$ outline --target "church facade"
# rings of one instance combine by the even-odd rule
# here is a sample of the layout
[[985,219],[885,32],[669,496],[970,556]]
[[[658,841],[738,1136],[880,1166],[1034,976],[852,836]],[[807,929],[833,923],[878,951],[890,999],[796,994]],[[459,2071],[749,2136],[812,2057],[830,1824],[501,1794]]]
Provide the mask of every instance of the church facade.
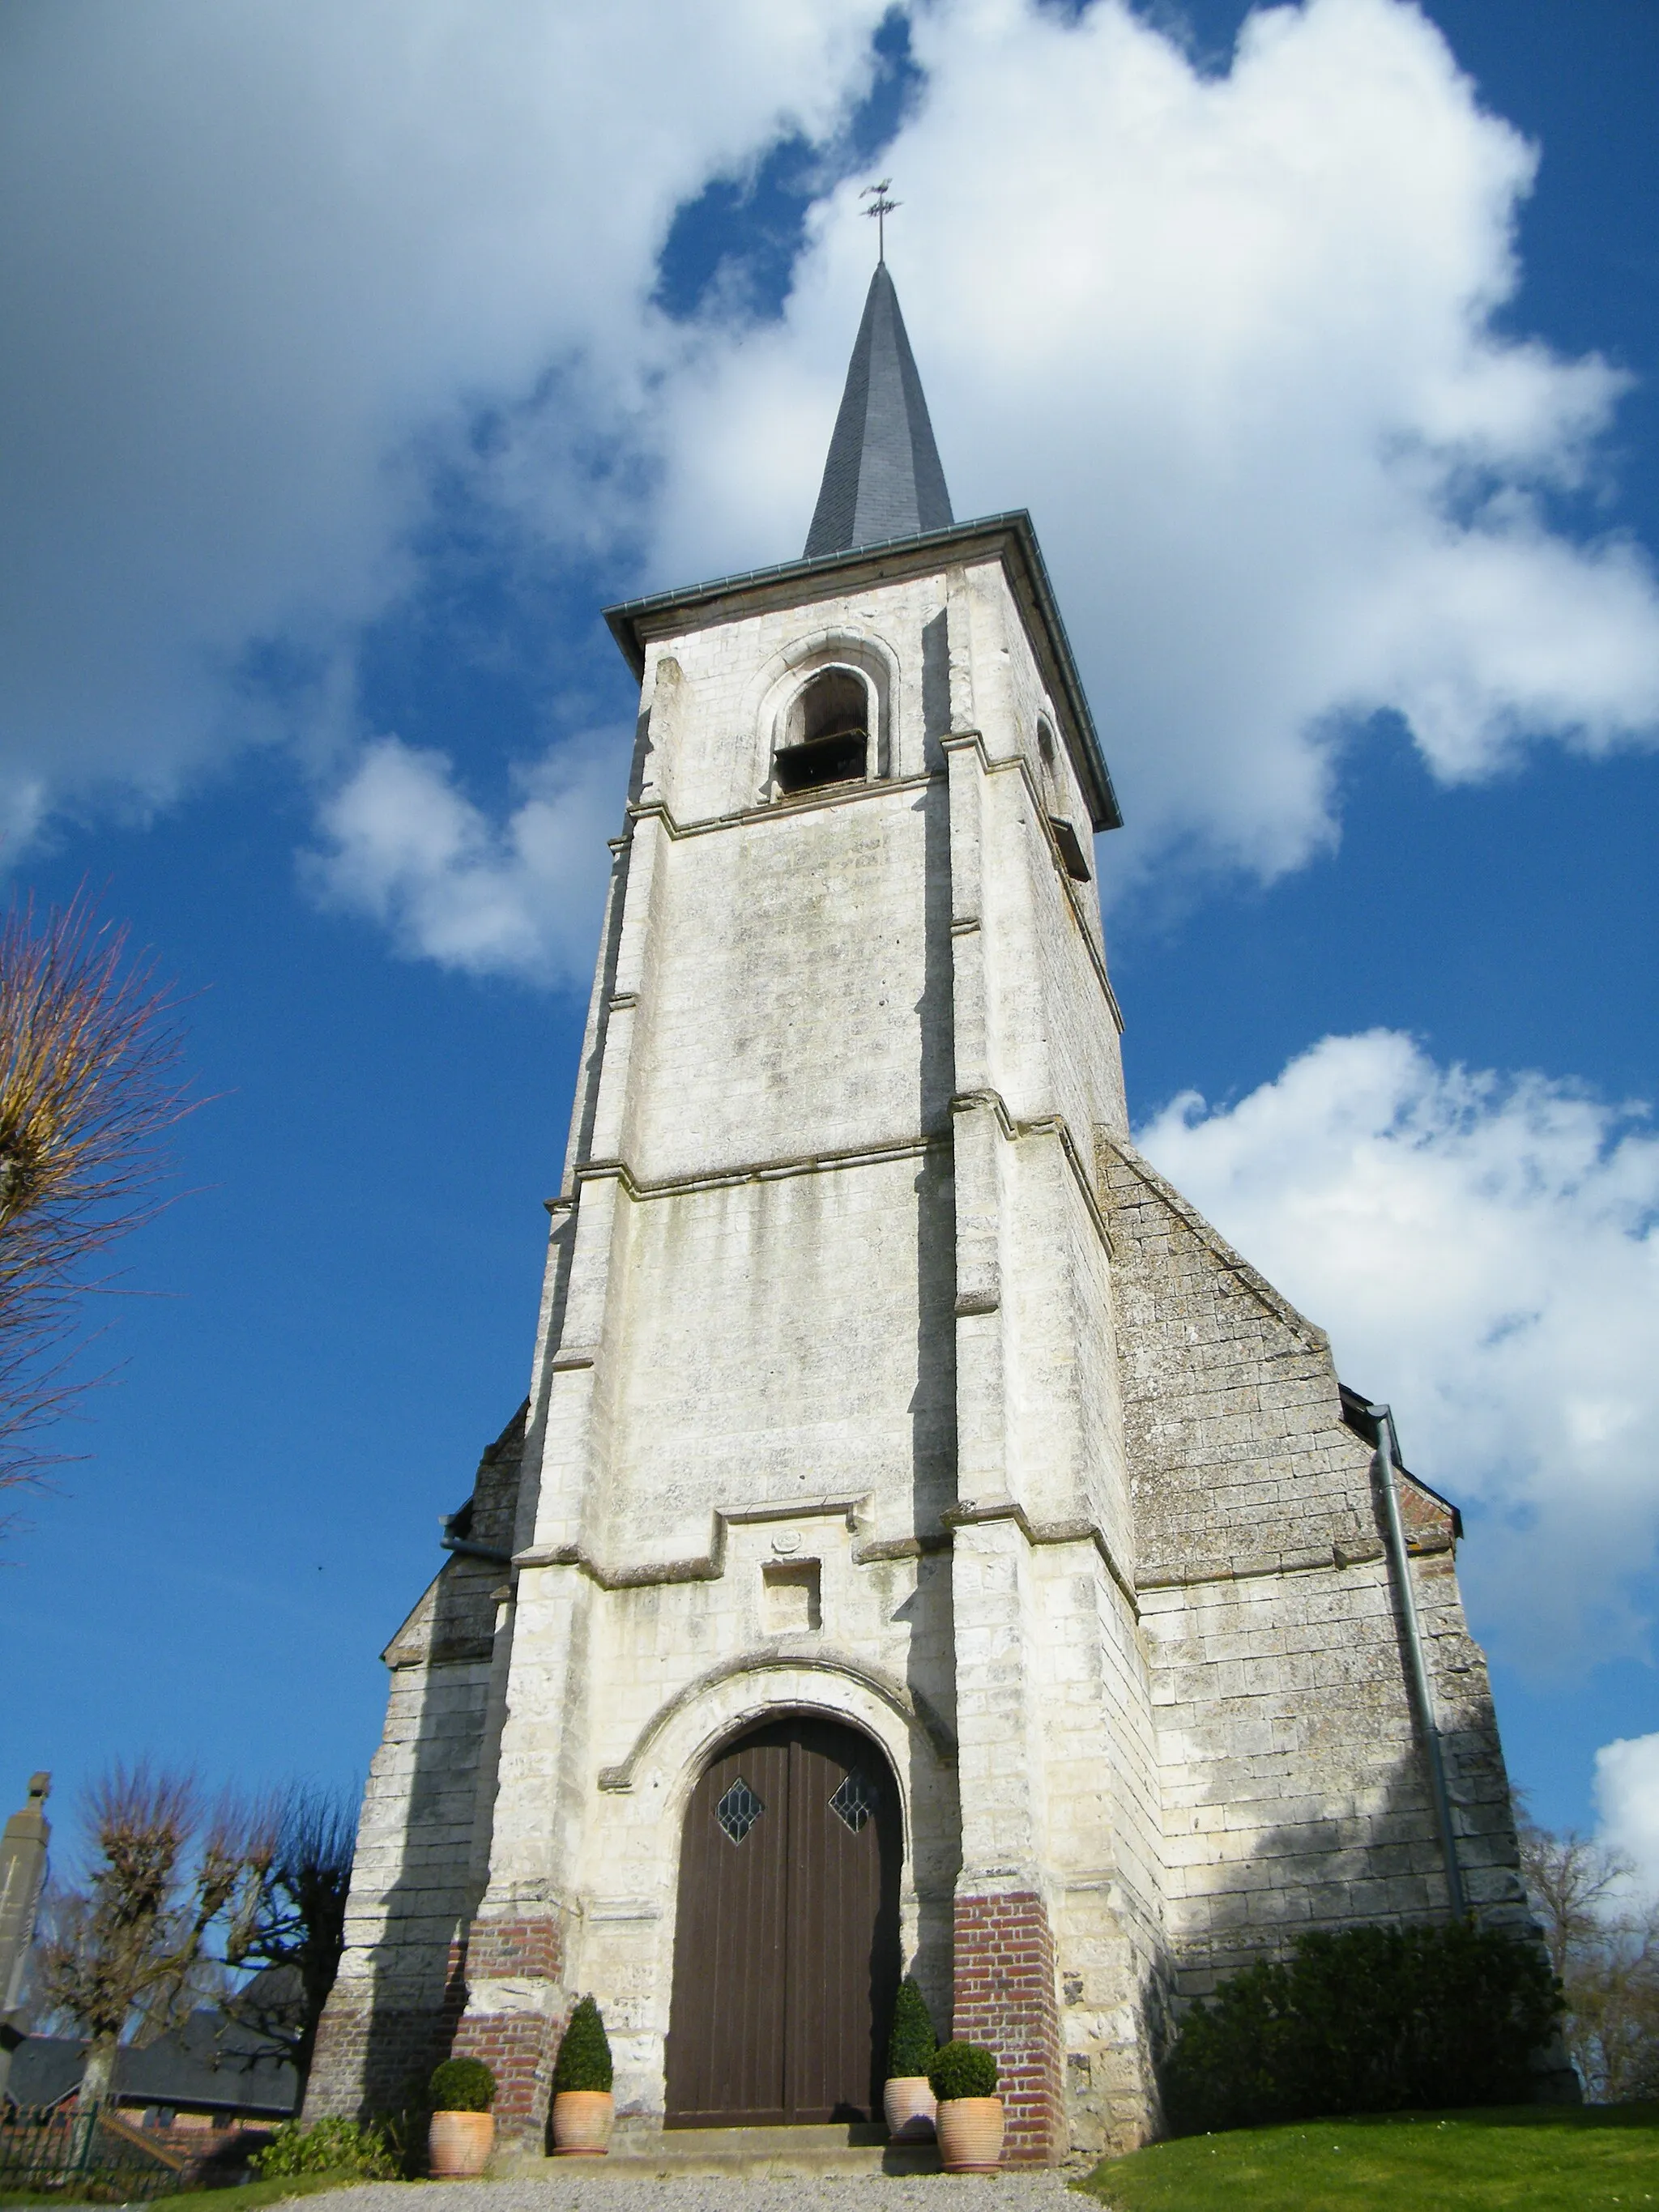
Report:
[[618,2112],[670,2127],[799,2122],[877,2113],[887,2011],[900,1973],[916,1975],[939,2026],[996,2051],[1015,2160],[1131,2147],[1158,2127],[1157,2066],[1182,2001],[1308,1929],[1474,1914],[1524,1924],[1513,1816],[1486,1680],[1457,1595],[1455,1510],[1401,1467],[1390,1417],[1340,1385],[1326,1339],[1164,1182],[1130,1140],[1092,839],[1119,820],[1110,778],[1028,515],[956,523],[890,276],[873,278],[805,554],[799,562],[620,606],[607,618],[642,685],[635,753],[604,923],[526,1407],[485,1454],[441,1571],[391,1644],[389,1717],[366,1796],[343,1967],[325,2014],[307,2112],[374,2110],[453,2049],[490,2062],[505,2134],[539,2143],[559,2033],[577,1993],[597,1996],[616,2051]]

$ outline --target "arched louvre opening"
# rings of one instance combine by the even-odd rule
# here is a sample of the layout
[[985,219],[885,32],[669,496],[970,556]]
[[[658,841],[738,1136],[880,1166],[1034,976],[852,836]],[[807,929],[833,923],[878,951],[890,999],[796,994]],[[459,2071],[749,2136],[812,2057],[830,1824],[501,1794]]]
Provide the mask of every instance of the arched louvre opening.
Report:
[[775,769],[780,791],[785,794],[865,777],[868,770],[870,741],[868,692],[861,678],[848,670],[830,668],[813,678],[805,687],[790,711],[786,743],[775,753]]
[[811,1716],[793,1713],[751,1731],[717,1753],[690,1796],[682,1845],[667,2072],[666,2124],[678,2127],[775,2124],[876,2118],[881,2112],[883,2058],[900,1971],[899,1883],[903,1846],[896,1785],[881,1750],[860,1731]]

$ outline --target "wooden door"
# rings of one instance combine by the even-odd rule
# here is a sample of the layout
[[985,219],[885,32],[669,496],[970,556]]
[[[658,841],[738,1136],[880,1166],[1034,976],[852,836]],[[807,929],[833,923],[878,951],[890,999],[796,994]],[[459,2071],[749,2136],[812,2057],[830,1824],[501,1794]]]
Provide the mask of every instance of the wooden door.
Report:
[[747,1735],[717,1754],[692,1792],[683,1841],[667,2070],[667,2124],[674,2126],[761,2124],[877,2118],[881,2108],[882,2057],[900,1971],[898,1893],[902,1843],[896,1789],[882,1753],[854,1730],[803,1716],[787,1716]]

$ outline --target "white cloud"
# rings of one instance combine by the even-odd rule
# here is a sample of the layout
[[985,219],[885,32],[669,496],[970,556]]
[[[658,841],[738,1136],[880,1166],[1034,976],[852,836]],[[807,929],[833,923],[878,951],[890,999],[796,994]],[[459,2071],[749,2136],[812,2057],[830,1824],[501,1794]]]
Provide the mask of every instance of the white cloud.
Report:
[[[21,838],[57,805],[164,801],[225,748],[291,726],[238,678],[250,648],[273,642],[317,678],[296,710],[315,738],[355,740],[351,660],[357,633],[420,574],[414,536],[434,452],[454,462],[479,406],[521,426],[472,463],[483,488],[557,547],[648,545],[654,582],[789,556],[802,543],[869,263],[853,180],[820,203],[781,325],[671,326],[648,304],[672,213],[714,173],[743,172],[784,129],[832,136],[867,82],[881,0],[736,0],[717,9],[631,0],[586,9],[534,0],[154,0],[141,11],[60,0],[9,15],[0,90],[0,287],[7,301],[0,465],[0,825]],[[1076,21],[1032,0],[931,0],[912,15],[926,92],[885,159],[902,183],[892,253],[960,514],[1029,503],[1042,531],[1131,818],[1109,863],[1115,881],[1171,848],[1272,874],[1333,836],[1332,768],[1346,719],[1395,708],[1441,775],[1476,776],[1540,734],[1593,750],[1651,733],[1659,711],[1659,602],[1646,556],[1619,538],[1577,545],[1548,526],[1541,495],[1596,485],[1620,375],[1498,336],[1492,317],[1514,294],[1513,222],[1534,155],[1458,75],[1437,32],[1402,0],[1316,0],[1253,17],[1229,73],[1207,76],[1118,0],[1099,0]]]
[[1594,1788],[1598,1815],[1599,1839],[1635,1867],[1637,1887],[1649,1895],[1659,1895],[1659,1733],[1632,1739],[1616,1740],[1596,1752]]
[[580,988],[588,981],[610,860],[605,840],[620,824],[619,791],[627,761],[623,741],[600,734],[565,743],[535,768],[519,772],[520,796],[499,827],[457,787],[452,763],[441,754],[384,738],[369,745],[319,814],[324,846],[302,858],[307,884],[320,904],[366,916],[387,927],[398,951],[472,975],[507,975],[534,982]]
[[[790,126],[825,134],[869,77],[868,38],[886,0],[726,0],[716,9],[623,0],[590,8],[520,0],[150,0],[141,9],[61,0],[7,12],[0,82],[0,284],[8,328],[0,356],[0,787],[21,830],[50,803],[94,794],[164,799],[209,757],[262,728],[235,677],[249,646],[275,638],[327,665],[414,573],[405,533],[422,509],[418,447],[459,428],[471,405],[520,397],[556,367],[567,371],[572,439],[615,433],[639,402],[639,377],[659,343],[647,302],[674,206]],[[580,540],[592,518],[571,500],[564,525]]]
[[1659,1141],[1643,1117],[1534,1073],[1509,1077],[1437,1066],[1407,1036],[1381,1031],[1324,1040],[1237,1103],[1209,1110],[1194,1094],[1176,1099],[1141,1133],[1149,1156],[1289,1297],[1329,1331],[1346,1380],[1394,1406],[1411,1465],[1462,1504],[1486,1508],[1464,1556],[1464,1574],[1477,1614],[1508,1657],[1545,1672],[1648,1644],[1636,1585],[1651,1571],[1659,1531]]
[[[1592,751],[1654,732],[1659,719],[1659,599],[1646,556],[1619,538],[1577,546],[1547,526],[1540,493],[1589,483],[1622,379],[1597,358],[1572,362],[1500,336],[1492,319],[1516,287],[1512,224],[1534,175],[1534,153],[1479,100],[1426,19],[1393,0],[1316,0],[1252,18],[1229,75],[1201,76],[1167,39],[1109,0],[1073,22],[1015,0],[960,0],[918,18],[927,96],[886,157],[902,191],[891,255],[958,514],[1029,505],[1039,526],[1123,796],[1130,829],[1104,858],[1111,881],[1174,843],[1268,874],[1295,866],[1334,835],[1332,768],[1345,723],[1384,708],[1400,712],[1437,775],[1486,775],[1525,739],[1547,735]],[[710,354],[666,396],[674,424],[659,567],[689,574],[792,552],[802,536],[869,258],[851,182],[824,208],[783,328]]]

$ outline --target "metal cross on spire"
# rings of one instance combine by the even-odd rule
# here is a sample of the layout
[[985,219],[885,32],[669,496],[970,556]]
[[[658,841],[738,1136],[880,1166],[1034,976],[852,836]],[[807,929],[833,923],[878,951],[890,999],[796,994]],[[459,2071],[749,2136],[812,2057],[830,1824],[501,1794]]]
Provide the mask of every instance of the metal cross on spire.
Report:
[[863,210],[864,214],[877,220],[878,226],[878,264],[884,264],[884,218],[887,214],[895,210],[902,204],[887,197],[891,181],[890,176],[863,190],[860,196],[871,201],[872,204]]

